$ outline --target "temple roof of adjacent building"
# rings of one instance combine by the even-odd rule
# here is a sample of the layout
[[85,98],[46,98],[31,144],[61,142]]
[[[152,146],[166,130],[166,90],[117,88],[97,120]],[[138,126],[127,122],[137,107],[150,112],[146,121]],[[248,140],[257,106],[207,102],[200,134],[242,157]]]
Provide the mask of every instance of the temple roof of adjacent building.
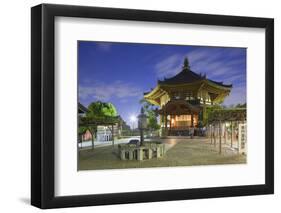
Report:
[[228,85],[227,84],[223,84],[223,82],[219,82],[212,80],[206,78],[206,74],[202,75],[203,74],[198,74],[190,69],[189,63],[187,58],[185,58],[183,68],[182,66],[182,71],[170,78],[164,78],[164,80],[158,80],[158,84],[178,84],[193,83],[201,80],[205,80],[205,79],[219,86],[227,87],[231,88],[232,86],[232,84]]
[[78,112],[81,113],[87,113],[88,111],[88,109],[83,105],[79,102],[78,105]]

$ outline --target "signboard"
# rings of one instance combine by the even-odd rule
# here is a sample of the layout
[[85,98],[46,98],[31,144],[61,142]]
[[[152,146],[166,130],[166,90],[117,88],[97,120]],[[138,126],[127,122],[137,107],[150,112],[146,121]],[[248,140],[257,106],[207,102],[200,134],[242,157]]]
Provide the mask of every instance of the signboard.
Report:
[[245,123],[241,124],[239,124],[238,131],[239,131],[238,138],[238,152],[242,154],[247,154],[247,124]]

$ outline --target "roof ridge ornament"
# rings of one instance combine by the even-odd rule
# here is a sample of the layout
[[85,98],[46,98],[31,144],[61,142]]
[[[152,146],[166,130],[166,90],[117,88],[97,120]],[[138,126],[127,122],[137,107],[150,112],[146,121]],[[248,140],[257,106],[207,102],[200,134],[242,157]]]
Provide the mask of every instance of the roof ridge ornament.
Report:
[[183,66],[183,70],[187,70],[186,71],[190,69],[189,62],[187,57],[185,57]]

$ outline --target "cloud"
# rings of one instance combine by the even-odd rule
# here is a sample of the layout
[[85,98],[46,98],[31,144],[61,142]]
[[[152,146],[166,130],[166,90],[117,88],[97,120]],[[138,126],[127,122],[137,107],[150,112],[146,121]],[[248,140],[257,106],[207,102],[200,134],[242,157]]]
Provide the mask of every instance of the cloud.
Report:
[[115,97],[125,102],[128,101],[125,99],[132,97],[137,97],[142,95],[142,90],[128,83],[124,83],[120,81],[116,81],[110,84],[107,84],[103,82],[91,82],[93,83],[86,85],[88,86],[79,86],[79,96],[82,100],[91,99],[99,100],[104,101],[109,101],[110,99]]
[[246,76],[243,74],[237,74],[224,78],[224,82],[227,84],[233,84],[234,81],[236,85],[238,84],[242,85],[240,84],[245,84],[246,82]]
[[234,105],[238,104],[239,103],[241,104],[246,103],[246,85],[243,85],[235,87],[235,85],[231,91],[230,95],[226,97],[223,103],[223,104],[227,106]]
[[184,57],[188,57],[191,69],[195,72],[200,73],[206,73],[208,78],[215,80],[224,81],[233,78],[238,78],[237,75],[241,77],[241,71],[245,76],[245,68],[241,67],[246,64],[246,59],[240,56],[242,52],[240,48],[198,48],[187,53],[182,53],[174,54],[163,59],[156,64],[155,68],[157,77],[160,78],[166,77],[170,77],[176,74],[181,71]]
[[185,57],[188,57],[191,69],[192,70],[197,73],[205,73],[209,79],[217,81],[221,81],[227,84],[233,84],[233,88],[229,96],[225,100],[223,104],[228,105],[246,102],[246,59],[245,54],[241,54],[243,50],[239,48],[197,48],[193,50],[186,53],[179,53],[171,55],[163,59],[156,64],[155,68],[157,77],[160,78],[166,77],[170,77],[180,72]]
[[181,54],[175,54],[173,55],[172,55],[159,62],[155,65],[156,70],[156,74],[158,78],[168,77],[174,75],[178,72],[179,72],[183,58]]
[[98,46],[97,47],[101,50],[105,52],[106,52],[110,51],[112,47],[112,43],[108,42],[99,42],[95,44]]

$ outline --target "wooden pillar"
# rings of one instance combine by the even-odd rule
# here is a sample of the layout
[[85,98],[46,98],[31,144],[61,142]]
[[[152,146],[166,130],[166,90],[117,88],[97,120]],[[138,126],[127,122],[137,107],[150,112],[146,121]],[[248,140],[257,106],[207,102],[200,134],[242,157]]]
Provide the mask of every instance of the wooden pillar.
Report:
[[171,129],[171,125],[172,115],[170,115],[169,128],[170,131]]
[[[207,117],[206,119],[207,116],[206,105],[204,102],[203,108],[202,119],[203,125],[205,125],[207,121]],[[198,122],[199,120],[199,115],[198,117]]]
[[114,148],[114,125],[112,125],[112,145]]
[[237,126],[237,138],[235,133],[236,144],[237,142],[237,148],[239,144],[238,145],[239,141],[238,142],[239,138],[239,121],[236,122]]
[[[239,144],[238,143],[239,136],[237,135],[237,136],[236,138],[236,134],[235,134],[234,134],[237,146],[237,149]],[[237,134],[238,134],[239,134],[239,121],[236,121],[237,130]],[[235,131],[233,132],[235,133]]]
[[82,133],[81,137],[79,137],[81,144],[81,149],[84,147],[82,146],[83,140],[83,135]]
[[163,118],[163,125],[164,125],[163,129],[162,136],[165,135],[163,136],[167,136],[167,129],[166,125],[167,121],[167,116],[166,118],[167,114],[166,116],[166,111],[164,111]]
[[94,148],[94,135],[90,129],[89,131],[91,134],[92,148],[93,150]]
[[216,148],[216,135],[217,131],[216,124],[214,126],[214,145]]
[[167,114],[165,114],[165,130],[167,130]]
[[211,142],[212,145],[213,139],[213,128],[211,124],[210,128],[210,132]]
[[221,154],[222,145],[221,142],[221,131],[222,133],[221,128],[221,119],[219,122],[219,154]]
[[226,139],[227,135],[226,126],[226,122],[224,122],[224,144],[226,144],[226,143],[227,137]]
[[233,125],[233,121],[231,121],[231,149],[233,146],[233,128],[234,130]]
[[[79,162],[78,164],[80,157],[80,152],[79,143],[80,139],[82,143],[82,140],[81,140],[80,136],[78,136],[77,150],[78,161],[77,162],[77,168],[79,168]],[[82,144],[81,142],[81,150],[82,148]]]

